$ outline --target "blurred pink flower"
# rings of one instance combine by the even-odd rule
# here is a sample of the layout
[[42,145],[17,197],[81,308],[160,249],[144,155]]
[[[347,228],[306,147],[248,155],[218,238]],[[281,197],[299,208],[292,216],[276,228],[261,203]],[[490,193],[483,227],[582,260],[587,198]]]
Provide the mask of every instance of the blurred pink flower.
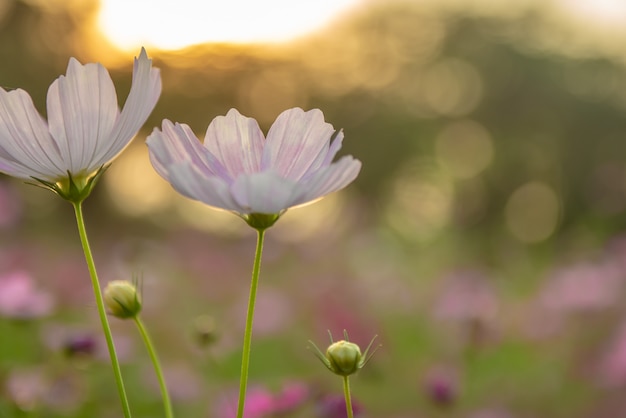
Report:
[[575,315],[595,313],[603,313],[607,310],[616,309],[620,304],[624,288],[625,277],[623,273],[623,262],[616,247],[611,247],[602,260],[579,262],[555,269],[547,278],[535,297],[530,300],[526,309],[524,328],[525,334],[532,338],[549,338],[564,330],[571,316]]
[[479,272],[478,271],[460,271],[452,274],[445,279],[443,291],[436,302],[433,313],[436,319],[450,320],[461,322],[478,322],[482,323],[491,321],[496,317],[499,307],[498,299],[486,276]]
[[436,366],[429,370],[426,375],[424,382],[424,388],[427,396],[433,403],[439,406],[447,406],[453,403],[458,398],[459,386],[459,378],[458,371],[448,366]]
[[[263,289],[258,292],[256,306],[256,315],[254,325],[254,331],[256,336],[266,336],[279,333],[290,327],[294,321],[296,308],[293,303],[292,299],[286,293],[272,289]],[[245,295],[245,300],[242,296],[241,304],[235,303],[232,307],[232,317],[241,322],[245,319],[246,312],[241,310],[241,306],[247,301],[247,295]]]
[[[62,352],[68,355],[75,355],[92,357],[96,360],[106,362],[110,361],[108,350],[104,336],[100,335],[97,329],[92,329],[68,325],[60,323],[54,323],[46,322],[42,328],[41,335],[42,340],[45,346],[49,349],[56,352]],[[121,362],[127,362],[133,360],[134,356],[134,339],[131,338],[124,334],[117,334],[115,341],[116,351]],[[96,325],[95,319],[90,319],[94,326]]]
[[448,276],[444,282],[444,286],[433,307],[432,314],[436,320],[449,321],[451,325],[459,331],[464,343],[477,347],[493,341],[497,336],[496,332],[499,325],[500,301],[487,276],[481,272],[474,270],[460,270]]
[[71,357],[78,356],[89,356],[93,355],[97,347],[97,342],[95,338],[91,335],[86,334],[84,335],[77,335],[67,341],[66,342],[64,351],[67,355]]
[[[245,418],[267,418],[277,416],[281,416],[291,413],[304,404],[309,399],[309,389],[303,382],[289,382],[284,384],[281,390],[278,394],[274,394],[263,387],[257,386],[248,390],[244,412]],[[222,418],[232,418],[236,417],[236,394],[230,396],[225,396],[217,405],[215,416]]]
[[[169,393],[173,401],[186,402],[196,399],[203,395],[203,389],[202,382],[197,373],[186,365],[181,364],[170,366],[166,366],[164,370],[165,380],[168,384]],[[160,389],[159,384],[153,369],[149,367],[146,371],[145,380],[148,383],[155,394],[160,394]]]
[[6,396],[22,410],[27,411],[34,409],[41,403],[49,386],[43,370],[33,368],[13,371],[6,377],[5,388]]
[[47,322],[42,328],[41,333],[41,337],[44,344],[48,349],[57,352],[62,352],[69,357],[77,357],[84,358],[91,357],[96,354],[99,349],[99,341],[94,332],[89,330],[74,328],[64,325]]
[[80,374],[71,373],[58,374],[51,378],[48,383],[48,389],[45,394],[43,401],[46,406],[41,409],[57,411],[62,416],[76,416],[77,410],[83,403],[87,395],[87,383]]
[[626,383],[626,322],[618,330],[616,334],[611,340],[605,354],[601,358],[599,362],[598,369],[599,378],[602,383],[608,386],[612,386],[623,387]]
[[603,310],[615,305],[620,300],[624,282],[623,274],[616,264],[608,263],[580,263],[560,269],[553,273],[539,295],[539,301],[544,309],[562,314]]
[[66,76],[61,76],[52,83],[47,94],[48,123],[37,112],[29,95],[21,89],[6,91],[0,87],[0,171],[13,176],[31,181],[37,178],[54,184],[70,176],[76,179],[88,177],[113,159],[123,150],[146,120],[156,104],[161,92],[161,82],[159,70],[153,68],[143,48],[139,57],[134,63],[133,79],[129,95],[121,112],[118,107],[116,91],[107,70],[100,64],[81,65],[75,58],[70,58]]
[[84,400],[86,394],[84,381],[76,374],[56,374],[52,377],[45,370],[37,368],[30,368],[26,369],[17,369],[10,372],[7,377],[5,385],[5,391],[8,398],[22,411],[42,410],[59,412],[63,411],[62,416],[75,416],[75,410]]
[[27,319],[45,316],[49,314],[53,308],[53,302],[52,298],[48,293],[36,289],[33,281],[30,275],[22,271],[15,271],[0,277],[0,315],[13,318],[22,319]]
[[[340,395],[329,395],[321,398],[316,405],[317,416],[320,418],[347,418],[348,416],[344,396]],[[352,407],[354,416],[359,417],[363,413],[363,409],[360,404],[352,397]]]
[[309,396],[309,388],[303,382],[291,382],[284,385],[280,393],[275,396],[273,404],[273,414],[286,414],[292,412],[306,402]]
[[[274,398],[271,392],[261,387],[255,387],[248,389],[244,411],[244,416],[247,418],[268,418],[274,411]],[[217,409],[215,413],[215,417],[226,418],[233,418],[237,416],[236,412],[237,408],[236,397],[226,396],[217,405]]]
[[237,110],[231,109],[226,116],[217,116],[208,126],[203,145],[187,125],[163,120],[162,131],[155,129],[147,141],[154,169],[181,194],[214,207],[232,211],[242,216],[253,214],[281,214],[288,208],[310,202],[345,187],[357,177],[362,164],[350,156],[346,156],[332,164],[333,159],[341,147],[343,136],[341,131],[333,133],[335,128],[325,122],[322,112],[316,109],[305,112],[299,108],[293,108],[280,114],[270,129],[266,140],[256,120],[242,116]]
[[469,415],[468,414],[468,418],[513,418],[514,416],[508,411],[504,409],[500,408],[488,408],[490,409],[485,409],[474,412]]

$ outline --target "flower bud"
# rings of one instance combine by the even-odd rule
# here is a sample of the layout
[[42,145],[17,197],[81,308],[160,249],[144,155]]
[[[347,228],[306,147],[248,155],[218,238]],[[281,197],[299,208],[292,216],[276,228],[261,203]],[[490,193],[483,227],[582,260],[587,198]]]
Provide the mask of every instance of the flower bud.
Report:
[[104,294],[104,301],[109,313],[121,319],[132,318],[136,317],[141,310],[141,299],[135,285],[127,281],[121,280],[116,280],[110,282],[105,289]]
[[330,345],[326,352],[326,357],[329,362],[331,371],[342,376],[347,376],[356,373],[362,365],[362,355],[359,346],[348,341],[340,340]]
[[347,332],[344,329],[344,334],[345,340],[333,342],[332,335],[329,333],[331,344],[326,351],[325,356],[312,341],[309,341],[312,347],[314,353],[323,364],[332,372],[338,375],[346,377],[357,372],[360,369],[364,367],[378,348],[377,346],[370,354],[370,349],[377,336],[375,336],[362,354],[359,346],[349,341]]

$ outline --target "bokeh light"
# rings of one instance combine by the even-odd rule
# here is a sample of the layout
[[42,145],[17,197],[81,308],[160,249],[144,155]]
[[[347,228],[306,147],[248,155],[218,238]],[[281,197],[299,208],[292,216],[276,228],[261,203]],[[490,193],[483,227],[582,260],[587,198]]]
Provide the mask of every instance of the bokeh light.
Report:
[[508,201],[505,209],[506,223],[511,233],[518,239],[523,242],[530,243],[534,243],[542,241],[550,237],[556,229],[559,218],[560,206],[558,197],[552,188],[545,183],[533,181],[523,185],[513,192]]
[[490,165],[494,152],[491,138],[487,130],[481,125],[476,122],[469,120],[460,120],[452,123],[444,128],[437,137],[435,147],[437,156],[442,164],[456,177],[463,179],[470,178],[478,174]]
[[454,188],[450,178],[445,172],[440,165],[433,161],[418,159],[407,164],[393,184],[392,191],[386,213],[386,219],[390,226],[400,234],[420,242],[427,242],[436,237],[451,219]]
[[109,192],[111,200],[115,207],[126,215],[138,217],[167,209],[176,193],[171,188],[152,168],[148,157],[147,146],[136,142],[127,148],[114,165],[110,167],[104,181]]
[[441,115],[454,116],[468,115],[478,104],[482,95],[482,82],[479,74],[472,65],[462,60],[448,58],[437,62],[425,72],[423,86],[425,99],[432,110]]

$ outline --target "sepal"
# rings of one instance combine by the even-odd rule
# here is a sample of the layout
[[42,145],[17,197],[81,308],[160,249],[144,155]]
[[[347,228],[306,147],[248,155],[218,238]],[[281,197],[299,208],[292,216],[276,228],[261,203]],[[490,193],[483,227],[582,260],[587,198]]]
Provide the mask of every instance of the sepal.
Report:
[[89,196],[93,188],[104,172],[108,169],[109,165],[102,165],[92,176],[81,176],[75,177],[68,171],[67,176],[55,183],[34,177],[31,177],[38,183],[29,183],[29,184],[47,189],[55,193],[64,199],[76,204],[81,203]]
[[247,224],[258,231],[262,231],[267,229],[274,225],[275,223],[280,217],[284,211],[277,214],[270,214],[254,213],[250,214],[242,215],[242,217]]

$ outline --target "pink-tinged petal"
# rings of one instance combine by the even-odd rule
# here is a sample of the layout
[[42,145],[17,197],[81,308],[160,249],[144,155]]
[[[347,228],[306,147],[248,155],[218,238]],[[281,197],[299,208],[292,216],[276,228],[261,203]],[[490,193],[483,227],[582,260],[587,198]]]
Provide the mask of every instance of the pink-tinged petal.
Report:
[[329,147],[326,148],[326,152],[321,152],[316,159],[311,165],[308,170],[304,173],[300,180],[301,181],[305,181],[319,170],[324,167],[329,166],[337,153],[341,148],[344,135],[342,130],[334,132],[331,137],[332,141]]
[[339,130],[336,134],[328,150],[328,152],[325,156],[324,160],[321,162],[321,166],[324,167],[330,165],[338,152],[341,149],[344,136],[343,130]]
[[142,48],[139,58],[135,58],[131,89],[120,115],[113,129],[109,143],[100,147],[98,154],[94,157],[93,164],[96,168],[108,162],[117,156],[129,143],[143,125],[154,108],[160,96],[162,88],[160,70],[152,67],[152,60],[148,58],[146,51]]
[[226,170],[216,158],[206,149],[202,145],[189,126],[185,124],[174,124],[168,120],[164,120],[162,124],[162,132],[155,128],[152,134],[148,136],[147,143],[150,153],[150,158],[153,166],[158,173],[163,177],[167,179],[167,166],[174,164],[187,162],[206,174],[220,177],[229,183],[232,181]]
[[230,109],[226,116],[218,116],[210,123],[205,136],[204,146],[219,159],[233,179],[242,174],[251,174],[259,171],[265,138],[256,120],[243,116],[235,109]]
[[218,177],[207,175],[188,163],[183,162],[172,165],[168,167],[169,181],[172,186],[180,193],[189,198],[200,201],[216,208],[239,212],[239,207],[236,202],[232,199],[228,185],[224,180]]
[[340,190],[355,180],[359,173],[361,168],[361,162],[355,159],[351,156],[346,156],[329,166],[320,170],[316,173],[300,186],[306,192],[296,204],[303,204],[314,200],[336,191]]
[[261,166],[263,170],[272,169],[285,178],[297,181],[310,171],[311,167],[320,164],[328,153],[329,142],[334,130],[331,124],[324,122],[323,113],[317,108],[306,112],[299,108],[294,108],[281,113],[268,132],[266,143],[264,149]]
[[241,208],[238,212],[248,214],[252,213],[271,214],[277,214],[282,212],[292,206],[300,197],[304,192],[296,182],[286,179],[271,171],[267,171],[246,176],[242,176],[237,179],[231,188],[232,195]]
[[170,149],[172,147],[170,139],[161,131],[156,128],[154,128],[153,132],[148,136],[146,141],[149,151],[149,158],[152,165],[156,172],[167,181],[169,181],[168,165],[175,163],[175,158]]
[[57,147],[49,133],[46,123],[36,110],[30,97],[25,91],[19,89],[7,92],[0,87],[0,171],[10,175],[30,180],[32,175],[46,180],[55,181],[60,176],[66,175],[65,168]]
[[64,168],[74,174],[95,171],[92,162],[100,147],[106,146],[110,138],[110,134],[118,115],[117,100],[115,89],[112,81],[106,69],[101,64],[90,64],[82,65],[75,59],[71,57],[68,67],[66,76],[61,76],[53,82],[48,91],[47,100],[47,106],[50,132],[58,147],[65,164]]

